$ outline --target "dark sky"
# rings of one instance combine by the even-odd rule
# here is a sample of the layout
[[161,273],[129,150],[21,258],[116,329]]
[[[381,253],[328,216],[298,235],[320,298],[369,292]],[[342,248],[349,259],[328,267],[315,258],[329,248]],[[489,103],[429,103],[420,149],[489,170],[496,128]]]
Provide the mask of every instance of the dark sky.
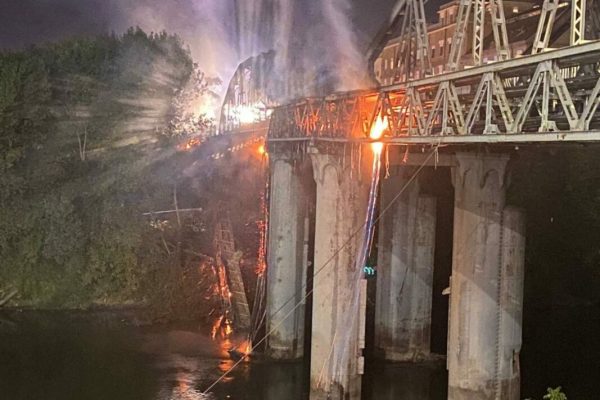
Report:
[[[126,18],[122,12],[122,5],[136,0],[0,0],[0,48],[17,48],[31,44],[47,41],[52,41],[71,36],[101,33],[110,31],[114,29],[118,31],[124,26],[140,24],[135,17]],[[358,32],[363,41],[374,34],[389,15],[396,0],[351,0],[354,10],[354,21]],[[162,0],[162,4],[176,6],[184,0]],[[438,3],[444,2],[444,0],[430,0],[428,7]],[[202,4],[205,0],[188,0]]]
[[[192,55],[203,71],[227,82],[241,62],[248,57],[270,49],[287,49],[285,58],[289,63],[290,55],[305,63],[303,69],[336,70],[340,82],[349,83],[336,89],[350,90],[361,82],[348,76],[363,72],[365,51],[372,38],[389,18],[396,0],[0,0],[0,49],[18,49],[34,44],[56,41],[68,37],[114,32],[121,33],[131,26],[139,26],[146,31],[163,31],[178,34],[191,49]],[[284,18],[291,9],[290,20],[282,22],[252,18],[263,7],[272,7],[276,3]],[[250,18],[255,27],[240,28],[255,33],[236,36],[236,8],[242,16]],[[254,37],[257,30],[276,30],[269,37],[276,43],[265,43],[264,38]],[[347,5],[351,23],[339,13],[341,8],[334,8],[331,4]],[[429,15],[437,4],[450,0],[429,0],[428,5]],[[290,39],[295,42],[296,48],[290,45]],[[332,65],[344,67],[331,69]],[[290,31],[287,26],[295,26]]]

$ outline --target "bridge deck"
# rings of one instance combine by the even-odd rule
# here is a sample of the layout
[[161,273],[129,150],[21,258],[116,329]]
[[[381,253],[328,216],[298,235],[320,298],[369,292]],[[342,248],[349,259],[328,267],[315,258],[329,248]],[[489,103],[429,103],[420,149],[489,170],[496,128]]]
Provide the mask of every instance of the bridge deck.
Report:
[[584,44],[439,75],[379,89],[341,93],[319,98],[305,98],[277,108],[272,113],[268,137],[270,143],[313,141],[326,142],[369,142],[370,130],[377,119],[385,119],[388,126],[381,142],[402,145],[470,144],[485,143],[531,143],[600,142],[600,117],[596,112],[600,103],[600,41]]

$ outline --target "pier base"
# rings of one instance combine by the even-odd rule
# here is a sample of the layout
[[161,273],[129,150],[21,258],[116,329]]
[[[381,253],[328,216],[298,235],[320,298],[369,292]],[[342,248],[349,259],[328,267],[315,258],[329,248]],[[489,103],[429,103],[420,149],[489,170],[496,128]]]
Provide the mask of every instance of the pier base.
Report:
[[304,289],[306,281],[306,264],[304,247],[305,227],[305,205],[303,189],[298,169],[295,165],[294,160],[290,158],[272,158],[270,167],[271,177],[270,218],[268,240],[267,275],[266,329],[269,333],[266,351],[267,356],[273,359],[300,359],[304,353],[304,319],[305,311],[303,298],[305,293]]
[[451,288],[448,351],[449,387],[448,399],[453,400],[493,400],[498,399],[519,400],[518,382],[519,378],[518,358],[521,342],[521,324],[524,242],[524,230],[521,214],[515,209],[505,209],[505,176],[508,157],[501,155],[483,155],[467,153],[460,153],[456,156],[458,164],[454,171],[455,203],[453,259]]
[[[364,313],[366,297],[366,286],[361,279],[362,269],[357,267],[356,260],[362,240],[369,189],[369,172],[365,171],[360,179],[356,170],[352,176],[351,167],[343,164],[339,157],[317,153],[311,154],[317,188],[315,240],[315,263],[314,278],[310,387],[310,400],[359,400],[361,395],[362,353],[364,346]],[[367,162],[368,155],[362,160]]]
[[[412,173],[412,168],[399,167],[397,172],[382,183],[382,193],[381,210],[388,209],[380,221],[377,274],[377,293],[375,323],[375,346],[385,359],[396,361],[417,361],[427,359],[430,354],[431,310],[436,222],[436,198],[429,196],[421,195],[418,181],[411,182],[401,194]],[[400,198],[392,202],[400,193]]]

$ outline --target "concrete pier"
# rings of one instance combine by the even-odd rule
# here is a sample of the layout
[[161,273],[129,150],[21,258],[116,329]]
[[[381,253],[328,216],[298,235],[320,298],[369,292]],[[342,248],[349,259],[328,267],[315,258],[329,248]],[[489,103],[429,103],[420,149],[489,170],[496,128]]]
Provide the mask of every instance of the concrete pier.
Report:
[[[377,293],[375,323],[375,346],[385,359],[397,361],[416,361],[426,359],[430,353],[431,309],[436,220],[436,198],[420,194],[418,181],[413,181],[391,206],[380,221],[377,274]],[[411,173],[411,168],[399,167],[395,174],[382,182],[381,210],[386,209],[407,183]]]
[[449,388],[449,400],[518,400],[518,352],[520,348],[520,312],[522,301],[522,280],[524,237],[519,214],[509,209],[505,214],[505,176],[508,157],[501,155],[483,155],[471,153],[458,153],[456,157],[458,165],[454,170],[455,201],[453,263],[451,286],[448,350]]
[[[306,278],[306,268],[304,243],[305,237],[305,204],[301,179],[292,159],[274,156],[271,161],[271,184],[270,217],[267,260],[268,264],[267,277],[266,328],[268,333],[274,329],[268,338],[266,354],[272,359],[294,359],[302,357],[304,353],[304,319],[305,311],[302,299],[305,293],[303,289]],[[289,317],[285,318],[297,304],[300,304]]]
[[506,207],[503,212],[502,251],[502,262],[499,310],[501,336],[499,344],[498,361],[499,399],[520,399],[520,363],[519,359],[522,343],[522,322],[525,248],[525,218],[521,210],[511,207]]
[[[310,400],[360,400],[361,388],[361,333],[355,295],[359,285],[360,270],[356,267],[356,259],[362,239],[362,228],[365,218],[370,176],[368,171],[362,172],[362,180],[356,170],[351,174],[351,166],[343,164],[340,157],[318,153],[316,151],[311,154],[317,188],[316,199],[315,251],[314,255],[315,271],[313,302],[311,365],[310,379],[311,383]],[[363,154],[363,164],[370,158],[365,150]],[[359,299],[359,303],[364,304],[364,299]]]

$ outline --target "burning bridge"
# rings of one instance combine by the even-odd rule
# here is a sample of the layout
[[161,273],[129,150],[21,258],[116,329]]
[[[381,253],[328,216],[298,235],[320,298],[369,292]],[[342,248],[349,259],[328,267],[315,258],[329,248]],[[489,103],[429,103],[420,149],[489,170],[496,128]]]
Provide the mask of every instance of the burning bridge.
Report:
[[[434,257],[436,250],[437,199],[423,176],[445,168],[454,186],[452,269],[445,292],[450,295],[447,356],[449,399],[519,399],[525,236],[523,211],[506,203],[510,159],[523,147],[600,141],[600,41],[585,41],[586,22],[598,17],[584,0],[561,3],[557,0],[546,0],[538,10],[539,24],[529,55],[512,59],[502,0],[460,0],[447,73],[402,82],[385,88],[304,99],[273,109],[268,136],[271,192],[268,243],[267,312],[267,354],[274,359],[292,359],[304,356],[304,328],[310,326],[311,399],[359,399],[364,365],[362,353],[365,346],[366,288],[363,266],[376,261],[377,269],[374,349],[388,360],[415,361],[429,358]],[[423,72],[431,72],[428,40],[422,0],[401,0],[391,21],[399,21],[412,60]],[[570,9],[571,17],[564,46],[550,49],[556,11]],[[485,27],[492,28],[497,61],[486,65],[482,58]],[[467,31],[472,34],[473,65],[461,68],[462,49]],[[371,254],[371,241],[377,237],[377,251]],[[384,164],[386,179],[378,182]],[[312,313],[305,313],[306,304],[312,304]],[[312,316],[311,324],[305,324],[305,316]],[[492,21],[485,21],[488,10]]]
[[504,61],[399,84],[381,89],[337,94],[321,98],[305,99],[275,109],[271,119],[269,142],[273,148],[278,143],[307,142],[341,142],[352,143],[372,141],[369,136],[372,126],[378,117],[386,119],[388,128],[379,142],[400,145],[424,145],[538,142],[595,141],[600,140],[600,117],[595,112],[600,102],[600,42],[594,42]]

